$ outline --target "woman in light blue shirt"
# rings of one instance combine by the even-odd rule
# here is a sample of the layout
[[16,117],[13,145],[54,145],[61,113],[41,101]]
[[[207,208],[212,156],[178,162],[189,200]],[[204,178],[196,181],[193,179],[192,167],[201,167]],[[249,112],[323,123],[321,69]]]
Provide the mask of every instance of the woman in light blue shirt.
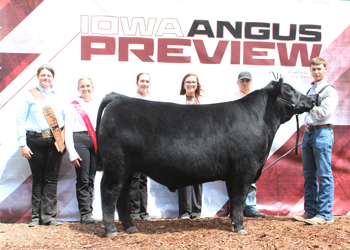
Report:
[[[56,226],[63,223],[56,220],[57,204],[57,199],[56,195],[59,170],[63,157],[63,153],[58,151],[55,145],[55,139],[49,125],[39,101],[33,95],[29,90],[25,95],[24,99],[19,108],[16,123],[18,138],[20,144],[22,156],[28,159],[32,174],[33,179],[32,188],[32,220],[28,226],[46,225],[51,226]],[[63,129],[64,123],[64,115],[63,106],[52,87],[52,83],[55,75],[54,69],[48,65],[42,65],[37,72],[37,77],[39,81],[37,88],[45,98],[45,103],[51,106],[52,110],[56,117],[59,128]]]

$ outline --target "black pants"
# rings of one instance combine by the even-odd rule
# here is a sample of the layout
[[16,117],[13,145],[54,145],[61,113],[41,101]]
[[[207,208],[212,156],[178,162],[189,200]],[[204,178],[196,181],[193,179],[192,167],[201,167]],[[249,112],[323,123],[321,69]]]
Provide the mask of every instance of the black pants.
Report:
[[130,187],[130,197],[129,201],[131,217],[132,219],[141,217],[142,218],[148,217],[147,208],[147,176],[141,173],[137,173],[132,176],[132,181]]
[[201,216],[202,193],[202,184],[195,184],[197,185],[188,186],[178,189],[179,211],[179,216],[182,217],[186,217]]
[[82,160],[83,161],[79,162],[81,167],[75,168],[76,172],[76,194],[78,202],[79,209],[81,216],[87,215],[92,213],[93,209],[92,205],[93,201],[94,183],[95,176],[96,172],[95,161],[95,152],[93,143],[89,135],[86,130],[86,132],[74,132],[73,135],[74,147]]
[[59,171],[63,156],[63,153],[58,152],[54,144],[55,141],[53,137],[45,138],[37,136],[27,135],[27,144],[33,153],[32,157],[29,161],[33,179],[32,188],[32,221],[39,220],[43,225],[53,220],[55,220],[57,211],[57,186]]

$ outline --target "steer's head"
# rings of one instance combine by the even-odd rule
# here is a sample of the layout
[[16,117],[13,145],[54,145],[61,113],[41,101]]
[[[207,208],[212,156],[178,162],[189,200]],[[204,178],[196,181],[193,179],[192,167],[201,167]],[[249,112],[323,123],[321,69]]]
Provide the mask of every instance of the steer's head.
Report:
[[286,122],[295,114],[301,114],[305,112],[309,112],[314,106],[314,101],[310,98],[300,92],[296,90],[289,84],[283,82],[283,78],[280,78],[279,81],[271,81],[269,85],[272,89],[271,91],[272,95],[276,98],[276,102],[280,111],[282,112],[281,117],[282,115],[282,122]]

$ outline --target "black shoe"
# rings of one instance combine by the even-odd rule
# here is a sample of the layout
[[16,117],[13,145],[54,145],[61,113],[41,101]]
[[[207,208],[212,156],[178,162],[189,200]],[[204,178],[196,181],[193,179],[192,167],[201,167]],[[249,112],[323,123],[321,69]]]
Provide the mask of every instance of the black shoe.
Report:
[[46,226],[54,226],[52,227],[58,226],[63,224],[61,221],[53,220],[51,221],[50,221],[44,224]]
[[89,214],[82,216],[80,222],[81,223],[88,224],[92,224],[98,222],[99,220],[95,218],[90,214]]
[[204,217],[197,214],[193,214],[189,217],[192,219],[197,219],[204,218]]
[[265,214],[261,213],[258,211],[252,214],[249,214],[245,213],[245,216],[248,217],[260,218],[264,218],[267,216]]
[[31,221],[28,225],[28,227],[32,227],[39,226],[40,225],[39,220],[33,220],[35,221]]

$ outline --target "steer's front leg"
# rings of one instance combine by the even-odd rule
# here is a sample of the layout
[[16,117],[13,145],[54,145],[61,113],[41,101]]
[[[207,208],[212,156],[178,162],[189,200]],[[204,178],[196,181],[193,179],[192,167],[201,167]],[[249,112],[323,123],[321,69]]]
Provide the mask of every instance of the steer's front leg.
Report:
[[239,190],[237,192],[237,186],[233,187],[232,182],[233,181],[226,181],[227,191],[229,195],[230,211],[230,215],[231,223],[234,228],[234,232],[241,234],[247,234],[246,230],[244,229],[245,227],[243,223],[243,212],[245,200],[246,195],[241,194],[245,192],[240,193]]

